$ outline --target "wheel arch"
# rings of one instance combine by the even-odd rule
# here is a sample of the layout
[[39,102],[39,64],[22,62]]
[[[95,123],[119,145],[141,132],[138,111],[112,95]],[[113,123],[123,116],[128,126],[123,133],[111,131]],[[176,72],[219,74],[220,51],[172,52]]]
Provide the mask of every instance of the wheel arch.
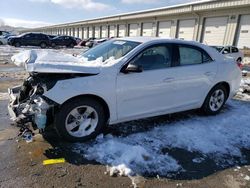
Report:
[[68,99],[61,104],[62,105],[64,105],[66,103],[70,102],[70,101],[75,99],[78,98],[90,98],[98,101],[104,108],[104,110],[107,116],[106,119],[107,117],[107,121],[110,117],[110,111],[109,107],[107,103],[104,99],[99,96],[92,94],[84,94],[82,95],[78,95]]
[[227,100],[230,94],[230,84],[228,82],[224,81],[221,81],[219,82],[212,87],[207,94],[203,102],[203,105],[205,103],[206,99],[211,91],[216,87],[220,85],[224,86],[227,92],[226,100]]

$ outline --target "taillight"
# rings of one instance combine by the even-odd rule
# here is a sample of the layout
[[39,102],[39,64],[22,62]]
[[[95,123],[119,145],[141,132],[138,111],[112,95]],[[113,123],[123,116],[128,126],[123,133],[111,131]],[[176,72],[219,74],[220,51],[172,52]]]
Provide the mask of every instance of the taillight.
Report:
[[238,62],[237,63],[238,66],[242,71],[243,67],[242,63]]

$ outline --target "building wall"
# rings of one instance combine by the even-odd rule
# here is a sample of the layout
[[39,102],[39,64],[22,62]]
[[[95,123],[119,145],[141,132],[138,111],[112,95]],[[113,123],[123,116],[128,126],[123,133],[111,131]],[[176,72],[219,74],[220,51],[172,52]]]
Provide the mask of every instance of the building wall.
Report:
[[[186,40],[194,40],[212,45],[238,45],[242,48],[246,47],[250,47],[250,0],[221,0],[202,3],[179,6],[171,8],[156,9],[154,10],[108,17],[73,23],[64,24],[29,30],[62,35],[62,34],[76,36],[81,38],[96,37],[96,38],[103,37],[143,36],[156,36],[163,37],[180,38]],[[240,38],[241,36],[244,40]],[[249,40],[249,42],[244,42]]]

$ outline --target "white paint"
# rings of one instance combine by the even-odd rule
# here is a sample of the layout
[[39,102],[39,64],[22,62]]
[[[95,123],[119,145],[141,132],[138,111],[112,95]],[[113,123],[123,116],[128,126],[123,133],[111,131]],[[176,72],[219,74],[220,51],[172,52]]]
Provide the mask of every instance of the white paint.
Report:
[[171,35],[170,36],[171,32],[171,21],[166,21],[162,22],[159,22],[158,31],[158,36],[161,37],[170,37]]
[[194,36],[195,20],[193,19],[189,19],[191,20],[181,20],[180,19],[179,24],[178,28],[179,27],[177,35],[177,38],[185,40],[194,40]]
[[238,37],[237,42],[237,46],[240,48],[248,47],[249,49],[250,45],[250,15],[242,15],[240,21]]
[[223,45],[224,43],[224,42],[226,31],[228,19],[228,17],[214,17],[212,18],[206,18],[204,28],[203,39],[203,43],[207,44],[208,45]]

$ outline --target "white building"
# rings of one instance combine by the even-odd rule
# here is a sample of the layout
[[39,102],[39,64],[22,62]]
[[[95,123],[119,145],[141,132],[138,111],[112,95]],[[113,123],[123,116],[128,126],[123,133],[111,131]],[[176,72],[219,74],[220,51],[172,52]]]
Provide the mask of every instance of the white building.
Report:
[[247,47],[250,48],[250,0],[209,0],[207,1],[199,2],[166,7],[111,16],[77,22],[68,23],[32,29],[26,31],[42,32],[50,34],[69,35],[82,38],[83,39],[91,37],[101,38],[106,37],[140,36],[153,36],[177,38],[188,40],[194,40],[211,45],[235,45],[241,48]]

